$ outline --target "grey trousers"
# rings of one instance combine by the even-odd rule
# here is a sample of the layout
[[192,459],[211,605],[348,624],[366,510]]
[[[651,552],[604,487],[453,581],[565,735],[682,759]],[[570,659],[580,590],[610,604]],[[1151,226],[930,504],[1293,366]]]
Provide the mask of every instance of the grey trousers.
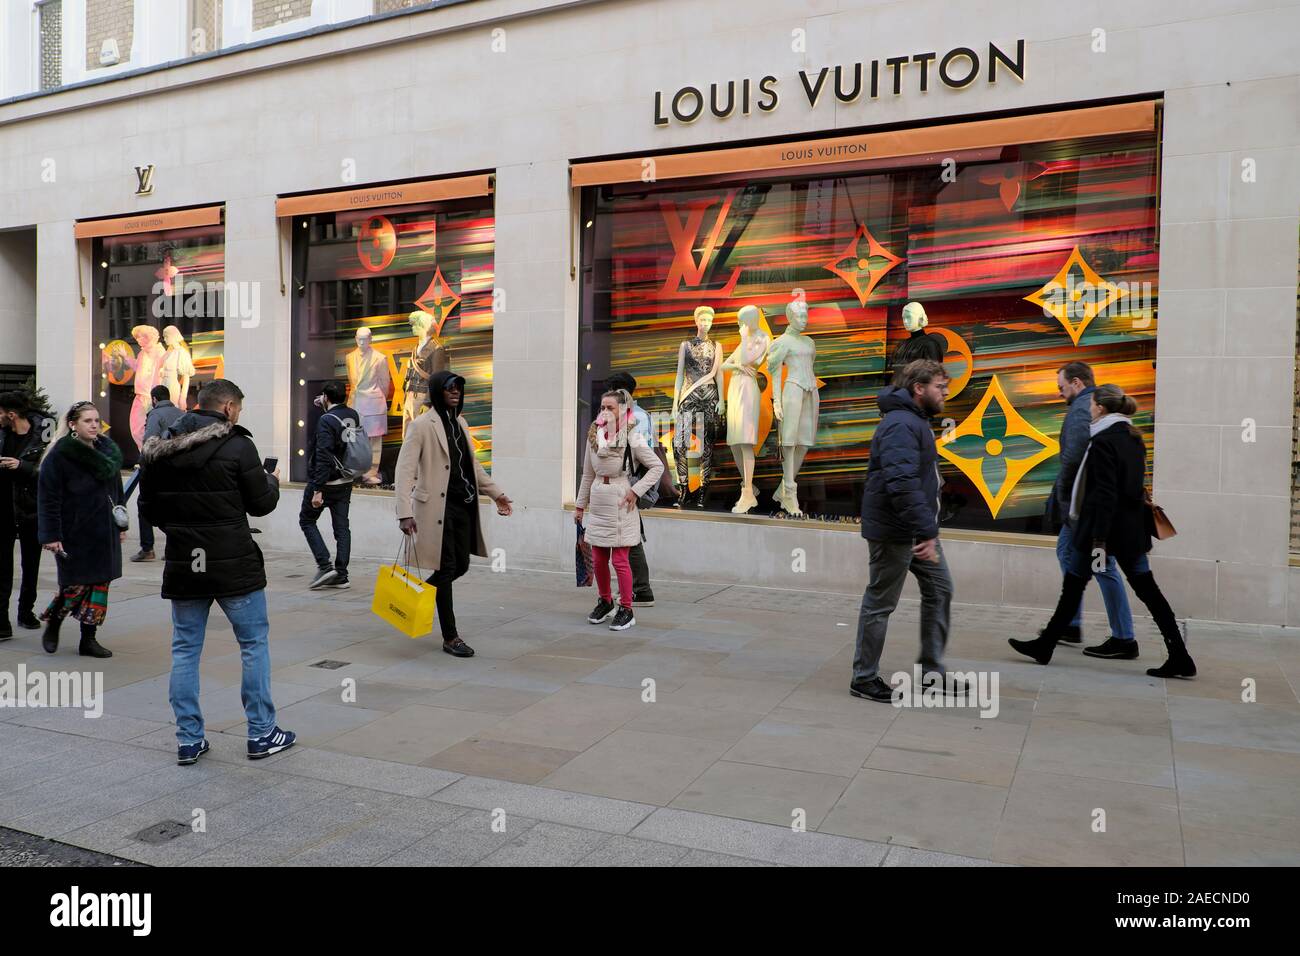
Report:
[[869,581],[861,602],[852,679],[856,683],[876,676],[885,640],[889,617],[896,608],[907,573],[915,574],[922,595],[920,626],[920,662],[923,672],[942,670],[942,656],[948,637],[953,584],[940,543],[936,543],[938,563],[923,561],[913,556],[910,542],[869,541]]

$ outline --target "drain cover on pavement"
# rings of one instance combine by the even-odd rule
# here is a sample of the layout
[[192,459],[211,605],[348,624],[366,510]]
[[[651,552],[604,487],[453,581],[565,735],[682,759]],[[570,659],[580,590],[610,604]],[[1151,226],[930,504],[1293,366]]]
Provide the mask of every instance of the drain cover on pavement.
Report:
[[148,844],[163,844],[181,836],[190,831],[190,825],[182,822],[167,820],[149,826],[134,834],[133,839]]
[[310,667],[326,669],[338,669],[348,665],[350,662],[331,660],[323,660],[309,665]]

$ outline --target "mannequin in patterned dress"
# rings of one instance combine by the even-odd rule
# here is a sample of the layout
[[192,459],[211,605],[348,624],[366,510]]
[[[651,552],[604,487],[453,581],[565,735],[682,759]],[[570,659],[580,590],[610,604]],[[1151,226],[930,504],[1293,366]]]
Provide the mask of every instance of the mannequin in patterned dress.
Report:
[[674,431],[673,447],[679,488],[678,508],[684,507],[690,495],[688,457],[691,434],[697,434],[700,444],[700,488],[694,503],[699,509],[704,507],[708,484],[713,474],[713,446],[716,439],[720,417],[725,407],[722,392],[721,347],[708,337],[714,317],[714,309],[701,305],[694,313],[697,336],[681,343],[675,380],[673,405]]

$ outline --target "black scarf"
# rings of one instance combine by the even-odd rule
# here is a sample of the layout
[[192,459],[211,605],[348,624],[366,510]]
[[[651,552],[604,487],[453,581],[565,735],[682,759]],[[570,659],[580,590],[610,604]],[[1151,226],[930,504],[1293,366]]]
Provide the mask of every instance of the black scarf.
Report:
[[87,445],[79,439],[71,435],[65,435],[55,445],[61,454],[100,481],[106,481],[120,473],[123,459],[121,451],[115,442],[100,435],[93,447]]

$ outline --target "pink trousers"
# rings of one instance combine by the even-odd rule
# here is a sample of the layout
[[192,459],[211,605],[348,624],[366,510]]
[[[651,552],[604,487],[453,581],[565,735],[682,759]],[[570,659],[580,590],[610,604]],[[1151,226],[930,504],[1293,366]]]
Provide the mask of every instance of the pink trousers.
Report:
[[601,599],[607,601],[612,601],[609,565],[611,558],[617,575],[620,595],[620,605],[631,608],[633,589],[632,575],[629,558],[629,546],[609,548],[592,545],[593,562],[597,586]]

